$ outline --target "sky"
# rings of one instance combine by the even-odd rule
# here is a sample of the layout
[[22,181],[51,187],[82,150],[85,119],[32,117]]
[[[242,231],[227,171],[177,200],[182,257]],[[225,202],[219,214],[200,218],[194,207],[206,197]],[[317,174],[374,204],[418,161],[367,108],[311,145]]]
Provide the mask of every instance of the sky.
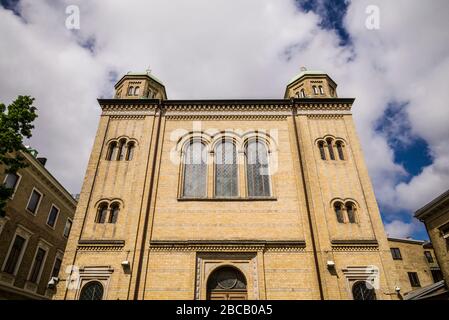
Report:
[[[49,158],[46,167],[71,193],[79,193],[99,120],[100,110],[96,98],[112,96],[114,83],[127,71],[143,71],[148,68],[164,82],[170,99],[282,98],[287,83],[304,66],[311,70],[324,70],[338,83],[338,97],[354,97],[353,115],[387,233],[393,237],[427,238],[423,225],[414,218],[412,213],[449,188],[449,125],[449,91],[446,86],[449,79],[449,0],[429,0],[424,7],[419,0],[361,0],[353,1],[319,0],[245,0],[233,3],[223,0],[156,0],[100,1],[0,0],[0,102],[9,103],[19,94],[35,96],[39,114],[31,140],[25,142],[40,151],[38,155]],[[78,29],[67,28],[67,6],[76,5],[80,12]]]

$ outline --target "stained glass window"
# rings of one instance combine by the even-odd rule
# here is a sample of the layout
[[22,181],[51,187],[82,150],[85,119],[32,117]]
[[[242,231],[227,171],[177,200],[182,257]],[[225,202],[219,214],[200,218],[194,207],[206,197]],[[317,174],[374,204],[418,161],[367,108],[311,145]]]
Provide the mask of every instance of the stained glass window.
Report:
[[184,174],[183,197],[192,198],[197,198],[206,197],[207,193],[206,183],[207,181],[207,150],[204,144],[199,141],[191,141],[186,147],[184,159]]
[[217,145],[215,152],[215,197],[234,197],[238,196],[238,176],[237,153],[235,145],[230,141],[226,141],[224,140]]
[[247,175],[248,195],[251,197],[266,197],[270,196],[271,192],[270,187],[270,176],[268,162],[268,154],[267,149],[264,143],[258,140],[254,140],[249,142],[246,148],[246,159]]

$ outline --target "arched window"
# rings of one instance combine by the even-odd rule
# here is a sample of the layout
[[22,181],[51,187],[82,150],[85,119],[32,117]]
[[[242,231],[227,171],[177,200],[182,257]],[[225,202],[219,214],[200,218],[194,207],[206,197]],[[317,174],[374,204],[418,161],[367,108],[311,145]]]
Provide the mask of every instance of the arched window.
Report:
[[118,203],[113,203],[111,206],[109,219],[109,223],[116,223],[117,221],[120,209],[120,207]]
[[334,205],[334,209],[336,216],[338,222],[340,223],[344,223],[343,208],[343,204],[340,202],[335,202]]
[[114,141],[109,144],[108,152],[106,158],[106,160],[116,160],[118,148],[117,150],[117,143]]
[[108,211],[108,205],[105,203],[103,203],[99,205],[96,218],[96,223],[105,223]]
[[234,197],[238,196],[238,176],[237,153],[236,148],[234,143],[230,141],[223,140],[219,142],[215,150],[215,197]]
[[324,91],[322,86],[320,84],[319,88],[320,94],[323,95],[324,95]]
[[185,150],[184,163],[184,175],[183,196],[188,197],[197,198],[206,197],[207,193],[206,191],[207,173],[207,150],[205,146],[201,141],[190,141]]
[[319,149],[321,158],[322,160],[326,160],[325,150],[324,147],[324,141],[319,141],[318,144]]
[[333,140],[329,138],[329,139],[326,140],[328,148],[329,154],[329,156],[331,160],[335,160],[335,157],[333,147]]
[[135,147],[135,143],[131,141],[129,143],[128,141],[127,147],[126,160],[129,161],[133,159],[134,151]]
[[126,146],[126,139],[122,139],[119,141],[119,145],[118,150],[119,148],[118,155],[118,160],[120,160],[120,161],[125,159],[126,149],[125,144]]
[[352,290],[354,300],[376,300],[376,296],[374,288],[365,281],[358,281],[353,285]]
[[340,160],[345,160],[344,156],[343,147],[343,142],[339,141],[337,141],[336,144],[337,150],[339,157]]
[[356,209],[355,208],[355,204],[351,202],[347,202],[346,205],[346,210],[348,217],[349,224],[350,223],[356,223],[355,213]]
[[139,86],[136,86],[134,90],[134,95],[138,96],[137,95],[139,94],[140,88]]
[[133,95],[134,90],[132,89],[135,87],[131,86],[128,88],[128,94],[129,96]]
[[152,89],[151,91],[149,88],[147,97],[149,98],[153,98],[153,96]]
[[300,91],[300,96],[301,98],[305,98],[305,91],[306,90],[302,89]]
[[247,177],[248,195],[251,197],[266,197],[271,195],[270,187],[270,181],[268,161],[268,152],[266,147],[264,143],[258,140],[253,140],[248,143],[246,147],[246,154],[245,152],[246,160]]
[[96,281],[89,281],[82,289],[80,295],[79,300],[102,300],[104,291],[103,286],[100,282]]
[[317,95],[318,93],[317,87],[316,86],[312,86],[314,94]]
[[245,277],[241,271],[233,267],[228,266],[224,266],[212,272],[208,279],[207,284],[207,299],[214,300],[247,300],[247,282]]

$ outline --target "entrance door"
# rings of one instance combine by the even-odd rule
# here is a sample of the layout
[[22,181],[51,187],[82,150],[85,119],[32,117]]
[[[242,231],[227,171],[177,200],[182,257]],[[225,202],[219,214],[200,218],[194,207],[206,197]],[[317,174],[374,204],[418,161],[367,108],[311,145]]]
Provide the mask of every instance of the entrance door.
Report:
[[237,269],[233,267],[226,266],[218,269],[213,272],[209,277],[207,285],[207,298],[210,300],[247,300],[247,289],[246,280],[243,274]]

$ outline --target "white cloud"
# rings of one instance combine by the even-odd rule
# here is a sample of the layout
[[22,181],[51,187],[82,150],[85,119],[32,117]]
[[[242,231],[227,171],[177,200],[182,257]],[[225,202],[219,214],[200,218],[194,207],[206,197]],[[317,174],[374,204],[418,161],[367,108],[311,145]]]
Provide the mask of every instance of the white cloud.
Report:
[[[446,0],[433,1],[425,6],[419,1],[352,1],[348,9],[346,27],[353,40],[353,48],[340,47],[336,33],[318,27],[319,17],[311,12],[306,14],[297,10],[293,1],[250,0],[231,5],[225,0],[171,1],[82,1],[39,1],[23,0],[21,7],[26,24],[10,12],[0,8],[0,28],[2,32],[2,49],[0,53],[0,100],[7,102],[17,95],[27,93],[36,96],[40,114],[31,143],[49,158],[48,167],[72,192],[79,192],[98,121],[99,109],[95,98],[113,92],[108,73],[115,70],[120,75],[130,70],[139,71],[150,65],[154,74],[165,83],[169,98],[176,99],[207,98],[280,98],[289,79],[297,73],[300,66],[327,71],[339,85],[339,97],[355,97],[354,116],[378,199],[385,207],[414,210],[449,187],[449,145],[445,141],[449,135],[449,127],[446,123],[449,117],[447,79],[449,68],[449,23],[445,17],[449,4]],[[409,102],[406,109],[413,134],[421,136],[429,143],[435,162],[408,183],[399,183],[406,173],[403,167],[394,163],[393,152],[382,135],[374,131],[374,125],[390,101]],[[74,33],[65,28],[65,6],[78,3],[81,11],[81,30]],[[381,10],[381,30],[365,29],[366,5],[377,3]],[[93,54],[78,44],[93,38],[95,45]]]
[[404,238],[411,237],[411,236],[416,229],[416,224],[414,223],[406,223],[402,221],[398,220],[394,220],[391,222],[386,224],[385,226],[386,232],[388,237],[400,238]]

